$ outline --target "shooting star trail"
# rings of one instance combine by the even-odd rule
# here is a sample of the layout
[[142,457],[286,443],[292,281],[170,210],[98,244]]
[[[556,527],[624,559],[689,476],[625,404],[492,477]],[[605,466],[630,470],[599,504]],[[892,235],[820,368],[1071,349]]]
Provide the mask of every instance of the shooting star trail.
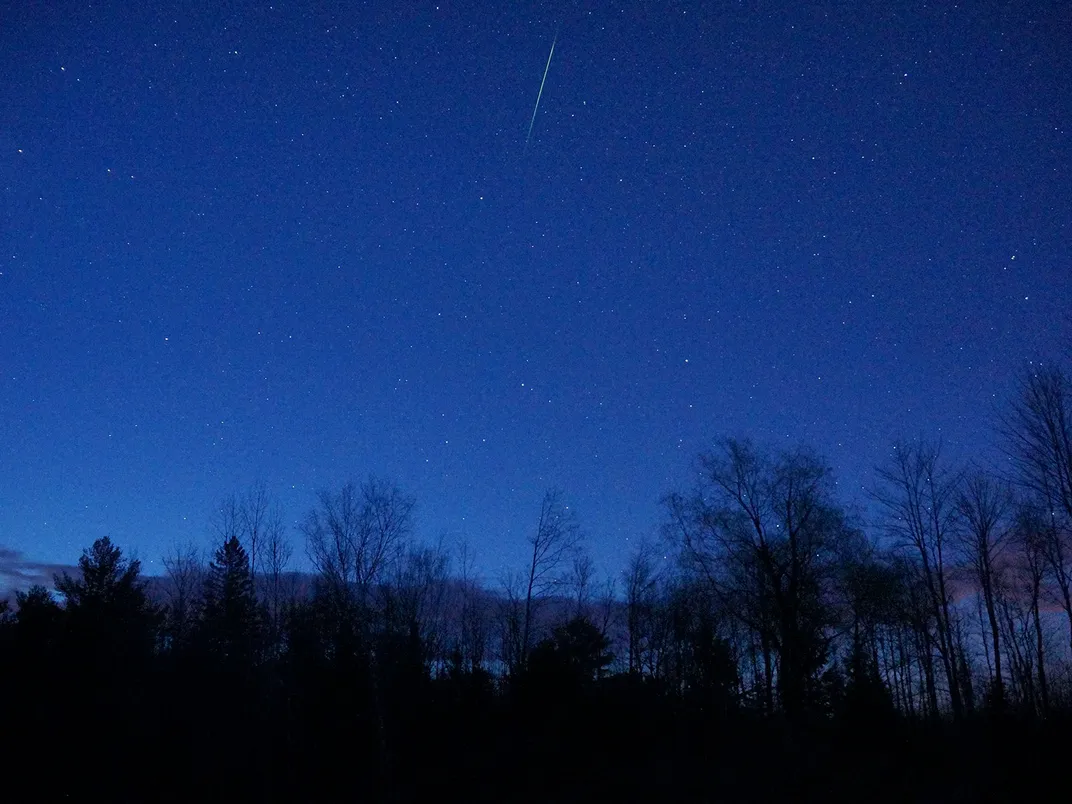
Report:
[[525,149],[527,149],[532,132],[544,86],[557,40],[557,33],[556,31],[549,54],[539,89],[537,99],[531,119],[525,143]]

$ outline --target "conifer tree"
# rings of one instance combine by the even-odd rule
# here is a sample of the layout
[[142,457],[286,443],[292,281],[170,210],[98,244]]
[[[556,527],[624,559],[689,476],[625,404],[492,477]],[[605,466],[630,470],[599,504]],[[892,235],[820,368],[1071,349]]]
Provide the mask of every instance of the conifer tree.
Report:
[[73,577],[65,572],[55,579],[56,590],[63,595],[71,645],[87,668],[109,673],[116,668],[132,669],[136,665],[152,659],[161,614],[147,594],[145,583],[139,579],[140,563],[137,559],[125,560],[119,547],[114,545],[107,536],[95,541],[79,560],[80,577]]
[[215,660],[233,669],[251,666],[255,656],[258,614],[253,594],[253,582],[248,555],[236,536],[231,536],[216,550],[205,581],[201,633],[205,650]]

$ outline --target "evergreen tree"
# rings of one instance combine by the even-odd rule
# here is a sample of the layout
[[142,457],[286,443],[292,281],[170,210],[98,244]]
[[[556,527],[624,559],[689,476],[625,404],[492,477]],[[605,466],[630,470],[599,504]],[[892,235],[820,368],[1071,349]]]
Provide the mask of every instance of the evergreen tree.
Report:
[[40,761],[42,746],[48,746],[55,738],[53,723],[66,712],[62,691],[58,689],[62,677],[60,670],[62,663],[58,648],[63,626],[63,611],[44,586],[35,585],[25,592],[15,592],[17,611],[13,612],[4,607],[0,620],[0,675],[3,679],[4,698],[0,718],[13,736],[6,744],[0,767],[6,762],[12,770]]
[[20,676],[24,684],[40,685],[56,663],[60,638],[62,634],[64,612],[44,586],[35,583],[27,592],[16,591],[17,612],[10,612],[4,605],[0,623],[3,629],[5,650],[10,652],[6,665],[14,676]]
[[889,690],[882,680],[874,660],[865,649],[860,639],[855,638],[849,654],[844,661],[843,682],[840,699],[836,703],[840,713],[850,725],[883,725],[894,718],[895,710],[891,694]]
[[204,603],[201,622],[202,643],[207,654],[214,660],[231,669],[249,668],[254,661],[258,626],[258,613],[253,594],[253,583],[248,556],[237,537],[232,536],[217,549],[210,565],[204,587]]
[[[150,742],[146,735],[151,723],[147,715],[160,613],[148,596],[145,583],[139,579],[140,561],[123,559],[121,550],[106,537],[97,540],[80,558],[77,578],[65,573],[55,579],[56,590],[64,597],[65,611],[50,704],[68,724],[89,724],[87,735],[66,774],[56,779],[58,795],[69,795],[76,790],[90,797],[102,796],[106,790],[113,799],[125,799],[140,783],[141,763],[131,760],[139,771],[119,778],[94,773],[116,750],[134,758]],[[34,604],[46,614],[51,608],[40,594]]]
[[75,650],[84,669],[110,674],[119,669],[137,670],[152,658],[162,612],[149,599],[144,582],[139,580],[140,563],[137,559],[125,560],[119,547],[113,545],[107,536],[95,541],[90,549],[84,551],[79,561],[80,577],[73,577],[66,572],[55,578],[56,589],[64,598],[71,647]]
[[20,650],[34,650],[53,641],[58,636],[63,614],[63,610],[43,585],[35,584],[26,592],[16,591],[17,610],[12,617],[18,637]]
[[601,631],[583,616],[576,616],[563,625],[555,628],[551,636],[538,644],[531,657],[531,668],[533,675],[548,674],[564,675],[575,683],[584,684],[602,676],[615,657],[609,650],[609,642]]

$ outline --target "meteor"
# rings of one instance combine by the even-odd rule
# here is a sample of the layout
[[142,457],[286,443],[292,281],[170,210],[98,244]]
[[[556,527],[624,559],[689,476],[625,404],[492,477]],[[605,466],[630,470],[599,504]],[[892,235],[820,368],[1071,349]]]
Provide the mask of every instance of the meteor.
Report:
[[542,93],[557,40],[557,33],[556,31],[549,54],[539,89],[533,113],[531,118],[525,143],[526,151],[530,140]]

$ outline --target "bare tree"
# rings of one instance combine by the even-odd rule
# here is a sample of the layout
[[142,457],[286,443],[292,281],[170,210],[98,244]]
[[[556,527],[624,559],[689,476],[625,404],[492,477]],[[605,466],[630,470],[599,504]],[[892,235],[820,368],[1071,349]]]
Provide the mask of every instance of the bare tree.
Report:
[[524,608],[521,638],[521,661],[525,662],[531,649],[536,608],[543,599],[561,580],[559,573],[564,563],[574,552],[580,542],[580,530],[574,513],[562,501],[560,490],[552,489],[544,494],[536,530],[528,540],[531,550],[531,557],[526,574]]
[[429,667],[443,658],[445,598],[449,568],[449,556],[441,542],[433,547],[411,546],[400,561],[395,563],[390,577],[381,589],[385,627],[388,632],[419,639],[423,663]]
[[955,506],[959,477],[946,470],[940,459],[940,447],[932,444],[899,442],[895,446],[891,462],[877,471],[883,484],[873,495],[886,512],[886,527],[900,548],[913,553],[935,622],[935,644],[949,684],[950,701],[954,716],[959,719],[963,714],[963,691],[952,609],[952,596],[950,574],[956,514]]
[[572,570],[570,580],[574,595],[574,616],[586,616],[590,605],[592,593],[592,586],[595,574],[595,565],[589,553],[579,550],[574,553],[572,564]]
[[[263,484],[256,484],[241,494],[234,494],[220,501],[210,519],[215,543],[223,544],[233,537],[239,539],[249,558],[251,576],[253,580],[255,598],[259,598],[258,589],[260,585],[257,573],[259,564],[265,560],[264,554],[270,543],[278,550],[281,540],[281,533],[284,529],[282,513],[279,503]],[[280,555],[275,555],[277,563]]]
[[390,564],[402,557],[407,541],[412,536],[414,499],[406,495],[395,485],[373,477],[362,485],[362,528],[356,552],[359,584],[372,584]]
[[854,682],[881,679],[890,691],[894,704],[908,714],[914,704],[905,683],[909,673],[908,664],[898,651],[903,631],[911,622],[906,615],[906,584],[912,580],[903,572],[903,562],[883,551],[860,534],[860,539],[847,545],[839,562],[838,597],[844,612],[842,619],[845,629],[848,666]]
[[263,542],[262,563],[265,582],[265,592],[263,599],[266,606],[268,623],[272,643],[277,647],[283,628],[284,611],[287,603],[293,600],[295,593],[293,577],[288,575],[287,571],[294,550],[287,537],[282,518],[276,508],[276,513],[265,530]]
[[526,655],[524,645],[526,603],[526,577],[520,572],[506,573],[500,581],[501,591],[498,610],[499,644],[499,658],[507,675],[511,675],[523,665]]
[[487,615],[484,597],[475,570],[475,563],[469,543],[463,541],[458,548],[458,565],[459,602],[457,613],[458,620],[457,625],[456,642],[454,650],[459,668],[466,672],[476,672],[482,670],[487,657],[488,629]]
[[1000,627],[996,596],[1002,583],[1003,557],[1010,537],[1011,529],[1008,519],[1011,512],[1012,498],[1010,490],[999,481],[982,472],[975,472],[965,479],[957,495],[956,508],[966,525],[962,533],[962,546],[972,579],[979,589],[988,619],[994,666],[992,683],[994,703],[999,709],[1005,704],[1005,690],[1002,672]]
[[1038,501],[1062,512],[1065,520],[1072,520],[1072,381],[1058,366],[1048,366],[1029,371],[1021,377],[1019,393],[1002,425],[1009,454],[1019,470],[1019,480],[1030,490]]
[[338,492],[322,491],[318,496],[318,506],[310,511],[301,527],[307,541],[307,554],[332,595],[339,600],[366,606],[372,585],[383,578],[388,568],[401,557],[412,528],[413,499],[403,494],[396,486],[374,478],[358,486],[348,482]]
[[880,601],[878,615],[882,634],[880,658],[885,676],[900,710],[909,716],[937,714],[938,702],[933,653],[933,611],[919,572],[912,559],[901,551],[885,551],[881,554],[880,577],[871,579],[865,592],[867,599]]
[[209,526],[214,544],[221,545],[233,538],[238,539],[246,549],[247,555],[249,550],[244,538],[244,505],[242,497],[237,493],[221,499],[211,513]]
[[653,624],[657,602],[659,577],[655,565],[656,551],[654,546],[649,540],[642,540],[629,557],[625,573],[627,663],[629,673],[641,673],[645,665],[645,655],[651,648]]
[[258,484],[249,489],[240,501],[243,534],[250,560],[250,571],[254,586],[254,595],[256,596],[258,562],[261,560],[267,542],[274,532],[282,529],[282,515],[278,504],[263,484]]
[[612,625],[616,619],[615,614],[618,610],[617,591],[617,583],[615,578],[609,574],[600,585],[596,596],[595,609],[593,616],[593,623],[599,630],[601,635],[607,640],[611,640],[611,631]]
[[172,649],[180,648],[189,638],[198,615],[197,607],[200,598],[199,594],[205,573],[205,563],[200,551],[193,542],[182,544],[175,544],[163,558],[167,582],[166,586],[167,606],[166,633]]
[[830,470],[816,457],[801,449],[771,458],[747,441],[725,439],[717,452],[700,456],[701,486],[693,496],[671,495],[665,501],[671,519],[666,532],[680,547],[687,567],[704,580],[709,594],[723,611],[732,613],[759,636],[763,650],[766,706],[770,707],[774,654],[778,660],[777,684],[782,706],[792,717],[801,713],[818,672],[826,660],[833,610],[828,602],[840,543],[851,531],[843,511],[833,502]]
[[1041,611],[1048,567],[1046,546],[1049,539],[1045,531],[1050,522],[1036,509],[1022,502],[1017,511],[1013,535],[1019,552],[1018,560],[1014,566],[1014,582],[1012,594],[1027,601],[1031,624],[1032,646],[1038,682],[1037,695],[1034,705],[1039,714],[1046,716],[1049,710],[1049,687],[1046,669],[1046,651]]
[[415,501],[391,483],[372,477],[359,486],[348,482],[337,493],[325,490],[318,495],[318,505],[308,513],[300,528],[306,538],[307,553],[319,575],[319,580],[326,595],[333,627],[344,648],[340,653],[353,653],[352,641],[357,640],[357,650],[368,665],[370,690],[374,711],[381,767],[389,768],[393,761],[385,726],[385,703],[380,682],[380,668],[376,651],[371,648],[373,641],[372,603],[375,586],[385,581],[404,554],[412,530]]
[[1022,376],[1018,395],[1002,425],[1008,453],[1018,471],[1017,480],[1030,494],[1037,509],[1043,513],[1040,547],[1045,558],[1068,620],[1070,645],[1072,642],[1072,384],[1066,374],[1056,365],[1029,371]]

